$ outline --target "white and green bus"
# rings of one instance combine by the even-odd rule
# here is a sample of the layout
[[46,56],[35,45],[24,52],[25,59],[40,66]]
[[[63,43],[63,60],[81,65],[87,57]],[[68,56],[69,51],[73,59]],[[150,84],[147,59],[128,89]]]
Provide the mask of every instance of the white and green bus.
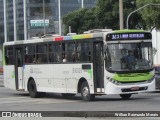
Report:
[[98,32],[78,35],[62,36],[43,38],[28,40],[15,41],[9,42],[4,43],[4,53],[3,57],[4,71],[4,85],[9,88],[20,91],[28,91],[32,98],[44,96],[46,92],[60,93],[64,96],[73,96],[81,92],[82,99],[88,101],[93,100],[96,95],[118,94],[124,99],[129,99],[131,95],[136,93],[154,91],[155,87],[154,71],[153,66],[152,37],[151,33],[141,30],[125,30],[111,31],[111,30],[107,32]]

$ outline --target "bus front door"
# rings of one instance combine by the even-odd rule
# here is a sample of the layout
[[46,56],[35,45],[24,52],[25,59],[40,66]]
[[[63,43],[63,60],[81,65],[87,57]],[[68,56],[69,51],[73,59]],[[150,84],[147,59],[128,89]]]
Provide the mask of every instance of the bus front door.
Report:
[[93,66],[94,72],[93,70],[94,76],[94,84],[95,92],[97,93],[101,93],[105,91],[103,91],[104,85],[104,76],[103,78],[104,74],[104,69],[103,54],[103,42],[101,41],[99,42],[93,42]]
[[15,73],[16,87],[17,90],[21,90],[24,89],[24,85],[23,74],[23,48],[15,48]]

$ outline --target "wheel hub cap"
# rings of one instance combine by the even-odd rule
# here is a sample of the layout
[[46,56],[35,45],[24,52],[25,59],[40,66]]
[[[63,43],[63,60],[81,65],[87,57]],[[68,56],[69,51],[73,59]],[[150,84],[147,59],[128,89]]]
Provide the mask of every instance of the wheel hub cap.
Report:
[[86,87],[84,87],[83,90],[83,96],[88,96],[89,92],[89,89]]

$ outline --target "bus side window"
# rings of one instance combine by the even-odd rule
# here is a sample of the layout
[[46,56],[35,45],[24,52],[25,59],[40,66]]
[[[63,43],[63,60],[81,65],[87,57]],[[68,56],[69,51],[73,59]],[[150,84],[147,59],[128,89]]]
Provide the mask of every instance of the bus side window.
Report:
[[54,44],[49,44],[49,50],[48,48],[49,58],[49,62],[54,62]]
[[8,56],[5,56],[6,65],[7,63],[8,65],[9,60]]
[[69,60],[67,59],[66,46],[68,44],[62,43],[62,44],[62,62],[67,62]]
[[18,57],[18,65],[19,67],[23,66],[23,60],[21,50],[16,51],[19,53],[17,53]]
[[53,44],[55,45],[53,46],[54,48],[54,55],[53,53],[54,59],[53,57],[54,61],[54,62],[58,62],[58,63],[62,61],[62,44],[58,42]]
[[88,62],[91,61],[91,46],[90,42],[78,42],[77,45],[77,55],[76,55],[78,59],[77,60],[79,59],[82,63],[82,60],[84,63],[84,61]]
[[61,61],[61,57],[60,53],[55,53],[54,56],[54,62],[60,62]]
[[38,44],[36,47],[36,63],[47,63],[47,44]]
[[37,56],[36,64],[37,63],[43,63],[43,61],[41,56]]
[[30,63],[35,63],[35,58],[36,60],[35,55],[35,46],[31,45],[27,45],[29,46],[25,46],[25,63],[29,64]]
[[29,59],[27,55],[25,55],[25,63],[29,63]]
[[13,55],[13,47],[6,47],[5,52],[5,60],[7,61],[5,61],[7,65],[13,65],[14,64]]
[[68,62],[76,62],[76,55],[75,46],[75,42],[70,42],[66,43],[66,49],[65,53],[67,57]]

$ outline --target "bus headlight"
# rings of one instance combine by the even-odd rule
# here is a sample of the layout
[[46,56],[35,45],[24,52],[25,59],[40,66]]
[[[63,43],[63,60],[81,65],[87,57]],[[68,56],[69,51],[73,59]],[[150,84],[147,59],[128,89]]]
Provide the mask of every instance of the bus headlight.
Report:
[[110,77],[109,81],[116,85],[120,85],[121,83],[116,80],[115,80],[111,78]]
[[154,77],[153,77],[146,82],[151,83],[154,79]]
[[112,78],[108,77],[106,77],[106,79],[116,85],[120,85],[122,83]]

